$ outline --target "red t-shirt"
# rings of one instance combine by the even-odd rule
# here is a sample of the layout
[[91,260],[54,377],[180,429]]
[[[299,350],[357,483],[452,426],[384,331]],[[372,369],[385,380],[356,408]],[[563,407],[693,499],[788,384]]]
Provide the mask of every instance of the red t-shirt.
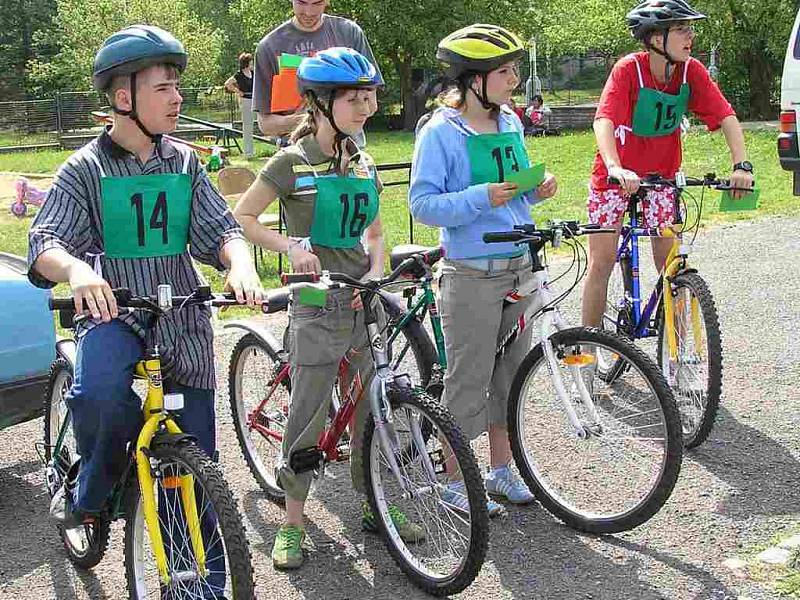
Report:
[[[614,66],[604,87],[594,119],[609,118],[617,131],[616,146],[623,167],[637,173],[640,177],[652,173],[657,173],[664,177],[672,177],[680,168],[682,160],[681,136],[680,127],[670,135],[652,137],[635,136],[630,130],[618,131],[619,126],[632,127],[634,108],[639,95],[640,83],[636,65],[638,59],[644,85],[649,88],[662,89],[654,80],[651,73],[648,52],[639,52],[622,58]],[[718,129],[725,118],[735,113],[702,63],[692,58],[675,69],[664,93],[677,94],[684,78],[686,68],[686,80],[690,88],[689,111],[703,121],[711,132]],[[608,189],[607,176],[607,169],[598,151],[592,168],[591,187],[597,190]],[[625,144],[621,144],[623,133]]]

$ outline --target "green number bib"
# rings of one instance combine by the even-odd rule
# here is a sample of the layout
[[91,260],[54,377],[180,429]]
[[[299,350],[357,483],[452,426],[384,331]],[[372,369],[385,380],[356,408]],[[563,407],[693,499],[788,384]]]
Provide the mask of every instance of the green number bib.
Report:
[[637,59],[636,64],[640,84],[639,95],[634,108],[632,127],[633,133],[638,136],[651,137],[670,135],[679,127],[684,116],[688,110],[688,103],[690,95],[690,89],[687,83],[688,63],[684,64],[684,72],[683,81],[677,95],[669,94],[650,88],[645,87],[640,66]]
[[471,181],[473,185],[484,183],[500,183],[505,181],[508,174],[512,172],[518,172],[530,166],[529,159],[520,135],[516,132],[497,133],[473,135],[467,136],[467,148],[471,170]]
[[105,253],[109,258],[142,258],[175,255],[185,252],[188,242],[191,207],[191,177],[186,174],[160,174],[123,177],[101,177],[101,184],[103,215],[103,238]]
[[379,205],[379,198],[374,182],[371,178],[329,176],[315,178],[317,192],[310,235],[312,244],[333,248],[354,248],[358,243],[364,230],[373,222],[378,213]]

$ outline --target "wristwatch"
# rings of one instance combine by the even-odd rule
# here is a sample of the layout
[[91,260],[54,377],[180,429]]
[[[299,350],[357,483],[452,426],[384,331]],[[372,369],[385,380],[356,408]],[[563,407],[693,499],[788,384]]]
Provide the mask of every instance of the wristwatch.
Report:
[[733,171],[740,170],[748,172],[753,174],[754,169],[752,163],[746,160],[733,164]]

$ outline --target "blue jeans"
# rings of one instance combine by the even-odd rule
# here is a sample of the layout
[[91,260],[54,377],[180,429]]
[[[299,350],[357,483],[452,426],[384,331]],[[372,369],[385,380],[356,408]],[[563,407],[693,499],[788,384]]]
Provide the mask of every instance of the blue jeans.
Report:
[[[93,327],[78,339],[74,383],[66,399],[72,414],[72,425],[81,462],[74,498],[75,507],[88,512],[98,512],[105,508],[109,496],[128,464],[128,444],[135,439],[143,424],[142,401],[131,387],[136,363],[144,357],[144,345],[142,340],[128,325],[116,320]],[[184,409],[174,416],[182,431],[196,436],[199,447],[210,457],[215,457],[215,425],[214,390],[191,388],[177,383],[165,382],[165,391],[184,395]],[[221,573],[223,586],[225,575],[221,543],[217,542],[207,549],[208,563],[221,563],[223,567],[209,566]],[[209,539],[216,526],[216,517],[211,509],[198,507],[203,516],[204,538]],[[165,506],[163,490],[159,499],[159,506]]]

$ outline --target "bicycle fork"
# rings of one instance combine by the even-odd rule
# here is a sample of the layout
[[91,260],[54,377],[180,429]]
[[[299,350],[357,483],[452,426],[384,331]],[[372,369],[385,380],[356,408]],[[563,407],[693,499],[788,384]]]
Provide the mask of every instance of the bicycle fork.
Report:
[[[597,358],[593,354],[579,353],[559,359],[556,355],[551,339],[552,332],[565,329],[568,325],[557,309],[553,307],[544,311],[541,320],[541,340],[548,369],[556,393],[566,412],[570,423],[577,437],[581,439],[587,439],[590,435],[601,433],[600,418],[592,397],[581,375],[581,369],[589,367],[596,363]],[[579,416],[570,393],[563,381],[559,367],[559,360],[567,365],[572,378],[572,382],[578,392],[579,401],[586,409],[589,415],[591,423],[585,425]]]
[[[148,359],[137,365],[136,370],[137,375],[147,378],[149,384],[145,406],[145,415],[151,415],[145,423],[136,441],[136,465],[145,521],[161,582],[167,587],[171,582],[172,576],[169,572],[164,542],[160,525],[154,490],[154,470],[150,458],[150,446],[156,434],[163,424],[169,434],[181,434],[181,430],[163,409],[164,396],[161,379],[160,360],[156,359]],[[206,559],[195,495],[194,477],[190,474],[164,477],[163,484],[166,489],[180,489],[181,497],[193,552],[201,576],[206,577]]]
[[[671,282],[685,267],[685,259],[688,255],[688,248],[676,240],[667,257],[662,280],[663,290],[662,295],[664,307],[664,322],[665,332],[669,353],[669,359],[674,362],[678,360],[677,325],[675,319],[675,301],[672,293]],[[690,302],[690,311],[695,347],[699,350],[702,345],[700,311],[698,299],[692,295]],[[681,307],[684,311],[686,306],[681,306]]]

